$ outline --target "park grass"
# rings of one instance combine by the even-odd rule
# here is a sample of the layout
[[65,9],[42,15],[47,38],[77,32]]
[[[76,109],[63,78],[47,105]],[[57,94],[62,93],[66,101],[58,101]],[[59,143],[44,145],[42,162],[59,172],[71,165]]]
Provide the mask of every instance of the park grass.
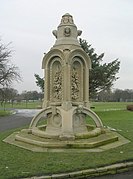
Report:
[[[95,112],[99,115],[103,122],[105,126],[109,126],[118,130],[120,134],[131,141],[131,142],[125,145],[99,153],[73,153],[75,152],[69,153],[65,152],[57,153],[36,153],[19,148],[5,143],[1,141],[13,132],[13,131],[4,132],[0,134],[0,179],[12,179],[25,177],[47,175],[47,174],[60,173],[80,170],[102,166],[125,161],[133,161],[133,112],[129,111],[125,109],[113,110],[105,110],[104,106],[103,108],[98,107],[98,104],[94,104],[95,108]],[[16,131],[21,129],[15,129]]]
[[127,105],[133,104],[133,102],[93,102],[92,101],[91,106],[94,107],[94,111],[110,111],[108,110],[112,111],[110,110],[114,111],[117,110],[122,110],[126,109]]
[[7,111],[4,110],[0,110],[0,117],[2,117],[7,116],[11,114],[11,112],[6,110]]
[[40,100],[36,101],[32,101],[24,102],[16,103],[14,102],[12,106],[12,104],[8,102],[2,105],[1,104],[0,102],[0,109],[4,109],[2,110],[7,109],[36,109],[41,107],[42,105],[42,101],[38,101]]

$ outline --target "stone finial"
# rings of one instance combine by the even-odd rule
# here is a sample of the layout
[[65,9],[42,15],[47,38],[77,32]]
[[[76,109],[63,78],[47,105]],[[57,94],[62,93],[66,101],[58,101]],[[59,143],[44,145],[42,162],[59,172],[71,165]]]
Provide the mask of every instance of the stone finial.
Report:
[[63,15],[61,21],[61,23],[59,25],[57,30],[53,30],[53,34],[56,38],[57,39],[54,46],[61,45],[71,45],[69,44],[73,45],[80,46],[78,41],[77,38],[77,37],[81,35],[82,31],[81,30],[77,30],[77,28],[75,24],[74,23],[72,15],[71,15],[68,13],[67,13]]
[[60,25],[73,24],[74,26],[74,23],[72,15],[71,15],[68,13],[67,13],[63,15],[61,21]]

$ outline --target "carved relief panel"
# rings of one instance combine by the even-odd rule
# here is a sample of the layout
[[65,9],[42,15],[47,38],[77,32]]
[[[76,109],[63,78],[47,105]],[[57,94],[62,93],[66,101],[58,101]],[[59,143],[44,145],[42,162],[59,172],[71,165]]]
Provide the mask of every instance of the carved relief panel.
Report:
[[71,97],[72,101],[78,102],[79,101],[83,101],[83,87],[84,89],[83,84],[83,65],[81,59],[77,57],[76,56],[73,60],[73,62],[71,72]]
[[62,97],[62,67],[60,62],[60,58],[59,57],[55,57],[57,58],[52,59],[52,61],[50,65],[50,101],[56,102],[61,101]]

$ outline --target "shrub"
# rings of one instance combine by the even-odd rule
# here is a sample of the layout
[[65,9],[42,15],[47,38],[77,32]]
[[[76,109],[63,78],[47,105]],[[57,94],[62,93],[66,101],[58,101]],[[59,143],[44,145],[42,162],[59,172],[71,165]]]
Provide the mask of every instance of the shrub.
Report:
[[133,105],[127,105],[127,110],[133,111]]

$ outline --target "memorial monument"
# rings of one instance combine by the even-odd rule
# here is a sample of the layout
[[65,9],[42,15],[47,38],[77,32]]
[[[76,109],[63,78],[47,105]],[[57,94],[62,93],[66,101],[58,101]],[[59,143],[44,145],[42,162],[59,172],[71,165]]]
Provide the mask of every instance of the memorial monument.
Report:
[[[90,109],[89,96],[89,71],[91,68],[91,60],[81,47],[77,38],[77,37],[81,35],[82,31],[77,29],[76,25],[74,23],[73,18],[69,13],[63,15],[60,23],[57,29],[53,31],[53,35],[54,35],[56,39],[55,43],[48,53],[44,55],[42,63],[42,67],[45,73],[45,86],[44,95],[43,108],[32,120],[30,125],[28,129],[24,129],[21,131],[10,136],[4,141],[24,148],[35,151],[44,151],[47,149],[78,149],[89,149],[94,148],[115,142],[119,141],[120,136],[116,133],[105,129],[100,118]],[[88,115],[93,120],[95,125],[86,124],[86,119]]]

